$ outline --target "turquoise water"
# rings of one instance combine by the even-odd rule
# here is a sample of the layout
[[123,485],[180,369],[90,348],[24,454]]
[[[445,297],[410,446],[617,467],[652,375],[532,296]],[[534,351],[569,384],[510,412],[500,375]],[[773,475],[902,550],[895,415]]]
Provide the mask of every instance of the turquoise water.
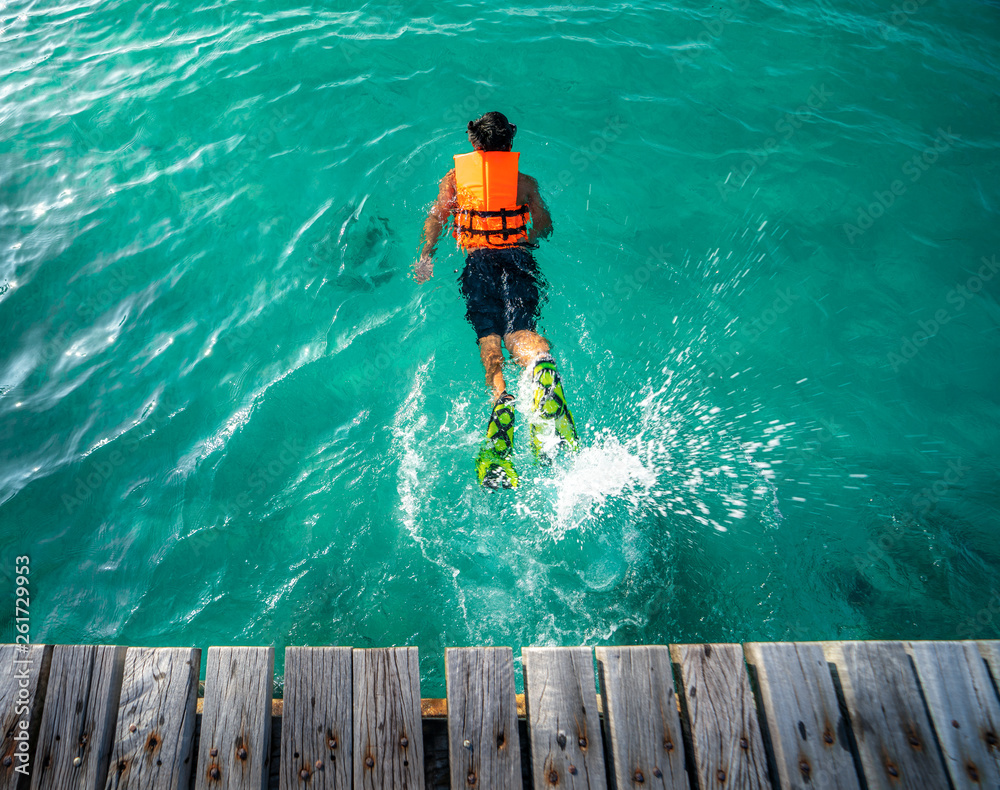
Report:
[[[445,645],[627,643],[703,640],[996,637],[1000,632],[1000,464],[999,156],[1000,7],[991,2],[757,2],[488,7],[477,4],[368,4],[357,10],[272,1],[251,3],[9,2],[0,7],[0,543],[7,587],[3,641],[12,640],[13,557],[30,556],[33,640],[141,644],[412,644],[421,647],[424,696],[441,695]],[[424,215],[472,117],[496,108],[516,122],[523,169],[539,180],[556,228],[536,255],[550,285],[541,325],[559,360],[585,448],[548,471],[533,467],[522,430],[516,457],[524,485],[513,493],[478,488],[471,463],[490,407],[476,348],[455,284],[463,260],[443,241],[434,279],[419,287],[410,276]],[[528,391],[508,369],[523,405]]]

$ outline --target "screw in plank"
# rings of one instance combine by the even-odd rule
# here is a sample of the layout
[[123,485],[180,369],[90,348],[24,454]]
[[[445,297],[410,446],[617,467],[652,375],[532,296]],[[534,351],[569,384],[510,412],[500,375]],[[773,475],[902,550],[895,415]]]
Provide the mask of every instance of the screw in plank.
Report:
[[129,731],[130,733],[134,733],[137,731],[137,727],[134,723],[129,725]]
[[463,741],[463,747],[471,750],[472,746],[471,742],[468,738]]
[[82,761],[82,760],[79,756],[75,758],[74,757],[73,763],[74,767],[77,767],[81,765]]

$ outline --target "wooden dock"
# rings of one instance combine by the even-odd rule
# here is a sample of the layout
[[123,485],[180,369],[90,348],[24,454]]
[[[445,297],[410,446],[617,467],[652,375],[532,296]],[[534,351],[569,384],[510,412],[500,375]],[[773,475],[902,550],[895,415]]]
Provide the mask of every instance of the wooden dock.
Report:
[[1000,788],[1000,697],[1000,642],[828,642],[605,647],[523,648],[524,695],[517,695],[511,648],[448,648],[445,657],[447,700],[421,700],[417,648],[290,647],[285,650],[284,699],[272,700],[274,648],[209,647],[205,662],[204,698],[199,698],[200,649],[64,645],[0,646],[0,790],[155,790],[456,788],[639,789],[832,788]]

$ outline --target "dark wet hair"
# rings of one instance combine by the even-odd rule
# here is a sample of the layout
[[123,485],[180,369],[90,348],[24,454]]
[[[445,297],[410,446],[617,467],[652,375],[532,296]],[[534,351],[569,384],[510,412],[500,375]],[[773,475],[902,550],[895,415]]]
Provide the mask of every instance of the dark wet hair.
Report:
[[467,129],[470,140],[474,147],[486,151],[505,151],[511,148],[516,129],[502,113],[493,111],[485,114],[476,120],[468,123]]

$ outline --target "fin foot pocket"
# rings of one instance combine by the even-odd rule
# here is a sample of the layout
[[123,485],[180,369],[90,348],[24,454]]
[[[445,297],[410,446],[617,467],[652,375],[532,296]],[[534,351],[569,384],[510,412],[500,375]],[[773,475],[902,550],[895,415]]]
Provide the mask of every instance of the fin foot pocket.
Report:
[[505,392],[497,401],[493,409],[487,428],[485,440],[479,451],[476,460],[477,475],[481,484],[488,488],[516,488],[518,484],[518,475],[511,460],[515,417],[513,397]]

